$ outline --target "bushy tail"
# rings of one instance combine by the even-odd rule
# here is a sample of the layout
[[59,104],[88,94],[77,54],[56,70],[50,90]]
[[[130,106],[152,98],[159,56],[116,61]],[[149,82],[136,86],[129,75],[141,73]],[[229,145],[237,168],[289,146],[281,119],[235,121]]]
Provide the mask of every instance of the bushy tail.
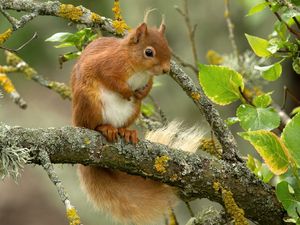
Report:
[[[96,167],[86,166],[80,165],[78,169],[81,185],[91,201],[94,203],[97,208],[110,212],[112,216],[123,224],[128,224],[132,223],[136,225],[157,224],[167,212],[169,208],[176,206],[177,198],[173,188],[159,182],[137,176],[127,174],[123,172]],[[163,144],[173,148],[179,148],[185,151],[194,152],[197,148],[204,133],[194,127],[187,130],[180,130],[180,123],[176,122],[172,122],[165,127],[150,132],[146,135],[146,139],[150,141]]]

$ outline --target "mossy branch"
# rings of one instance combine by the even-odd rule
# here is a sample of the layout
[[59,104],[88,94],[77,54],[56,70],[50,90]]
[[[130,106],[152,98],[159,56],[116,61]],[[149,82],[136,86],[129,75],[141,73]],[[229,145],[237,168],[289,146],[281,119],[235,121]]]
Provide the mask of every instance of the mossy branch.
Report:
[[[196,198],[208,198],[213,201],[223,204],[222,195],[214,190],[213,185],[217,181],[220,185],[233,193],[235,202],[245,210],[245,216],[254,221],[264,224],[283,224],[282,220],[284,212],[274,193],[273,189],[259,180],[241,163],[231,163],[213,158],[209,158],[196,154],[191,154],[178,150],[170,149],[163,145],[152,143],[148,141],[141,141],[135,146],[125,143],[121,140],[115,144],[107,143],[103,137],[97,132],[86,129],[69,127],[40,129],[33,129],[18,127],[12,127],[1,124],[0,127],[0,153],[4,149],[10,146],[14,146],[31,150],[32,163],[36,164],[40,164],[38,148],[47,152],[52,163],[60,163],[94,165],[120,170],[152,179],[158,180],[178,188],[182,197],[186,200],[190,200]],[[164,170],[158,169],[155,163],[161,157],[168,158],[167,163],[164,163]]]

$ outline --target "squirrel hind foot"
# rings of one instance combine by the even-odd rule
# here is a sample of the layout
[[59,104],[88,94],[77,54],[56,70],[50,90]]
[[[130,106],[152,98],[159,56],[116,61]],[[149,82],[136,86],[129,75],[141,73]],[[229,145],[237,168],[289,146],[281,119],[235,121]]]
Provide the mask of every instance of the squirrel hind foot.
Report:
[[126,128],[118,128],[118,132],[120,136],[124,138],[126,143],[130,143],[137,144],[139,140],[138,139],[137,131],[135,130],[130,130]]
[[104,137],[105,135],[106,140],[110,142],[116,142],[118,138],[117,133],[118,135],[118,129],[113,127],[114,126],[108,125],[100,125],[96,127],[96,131],[99,131]]

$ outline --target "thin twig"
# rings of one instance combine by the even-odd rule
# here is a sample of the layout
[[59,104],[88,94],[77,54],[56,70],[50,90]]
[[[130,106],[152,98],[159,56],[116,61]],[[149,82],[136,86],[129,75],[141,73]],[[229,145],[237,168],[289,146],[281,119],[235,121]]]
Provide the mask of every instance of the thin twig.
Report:
[[187,207],[191,217],[195,217],[195,214],[192,209],[190,203],[185,201],[185,203]]
[[300,33],[296,31],[292,28],[283,20],[278,12],[274,11],[271,9],[271,5],[269,0],[265,0],[265,2],[269,3],[269,5],[268,3],[269,7],[274,14],[280,22],[284,23],[287,28],[288,29],[290,33],[294,34],[297,38],[300,38]]
[[14,30],[16,29],[16,25],[18,21],[18,20],[9,14],[8,12],[4,11],[2,6],[0,6],[0,11],[3,15],[11,24]]
[[54,169],[54,167],[50,160],[49,156],[45,150],[40,150],[39,155],[38,157],[40,161],[42,166],[47,173],[49,178],[51,181],[55,186],[58,192],[60,198],[64,205],[65,205],[68,219],[70,224],[79,225],[81,224],[80,219],[80,218],[77,213],[75,208],[71,204],[68,196],[65,190],[61,181],[57,175]]
[[[184,19],[185,21],[186,26],[188,30],[188,34],[190,42],[192,48],[192,52],[194,60],[194,67],[197,68],[197,64],[199,63],[199,58],[198,58],[196,45],[195,38],[195,34],[197,26],[197,24],[196,24],[192,26],[190,19],[189,10],[188,0],[183,0],[183,6],[184,10],[180,9],[179,7],[175,7],[175,8]],[[193,69],[197,76],[198,73],[198,70],[193,68]]]
[[230,16],[229,7],[229,0],[224,0],[225,11],[224,12],[224,16],[226,20],[227,26],[229,33],[229,37],[232,47],[234,53],[236,58],[237,58],[239,65],[239,60],[240,60],[238,56],[239,56],[239,53],[237,45],[235,40],[234,31],[234,25],[231,20]]
[[0,48],[8,51],[16,53],[17,52],[24,48],[25,46],[29,44],[32,40],[37,38],[38,37],[37,32],[35,32],[32,37],[16,49],[13,49],[2,46],[0,46]]
[[189,63],[188,63],[185,61],[172,50],[171,49],[172,56],[184,67],[188,67],[192,69],[197,75],[199,71],[198,70],[195,66]]
[[153,104],[160,117],[161,121],[160,121],[163,125],[167,124],[168,120],[165,114],[162,110],[161,108],[156,101],[151,95],[148,95],[149,98]]
[[297,18],[296,17],[292,17],[292,18],[297,26],[298,28],[299,30],[300,28],[300,24]]

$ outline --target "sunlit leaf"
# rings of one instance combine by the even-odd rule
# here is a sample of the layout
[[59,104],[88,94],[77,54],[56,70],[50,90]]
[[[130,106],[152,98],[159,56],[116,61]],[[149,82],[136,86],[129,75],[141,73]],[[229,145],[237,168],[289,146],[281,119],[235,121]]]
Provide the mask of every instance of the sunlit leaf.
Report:
[[279,61],[276,63],[272,65],[266,66],[261,67],[257,66],[254,67],[255,69],[261,71],[262,77],[266,80],[270,81],[274,81],[278,79],[280,76],[282,72],[282,67]]
[[291,188],[288,183],[289,182],[283,181],[276,185],[276,195],[279,200],[282,204],[285,209],[288,213],[288,215],[294,218],[298,218],[300,213],[300,200],[294,193],[290,193]]
[[271,107],[267,108],[261,108],[259,107],[257,108],[247,104],[243,104],[238,107],[236,115],[239,118],[241,127],[246,131],[251,131],[264,129],[265,130],[271,130],[279,126],[280,122],[280,118],[277,112],[272,108]]
[[267,40],[254,36],[246,34],[245,34],[249,44],[256,55],[260,57],[267,57],[271,55],[271,52],[267,50],[269,46],[269,42]]
[[286,148],[279,138],[273,133],[269,131],[260,130],[258,131],[251,131],[247,132],[239,133],[239,135],[250,142],[261,156],[262,157],[269,168],[274,174],[279,175],[287,171],[289,163],[288,158],[286,154],[287,151]]
[[222,105],[226,105],[232,103],[240,98],[240,89],[243,90],[244,86],[243,80],[241,75],[237,72],[227,67],[221,66],[211,65],[207,65],[199,64],[199,77],[200,83],[206,95],[213,101],[218,104]]
[[300,112],[293,117],[291,121],[287,124],[282,133],[282,138],[288,150],[288,151],[292,158],[296,163],[299,168],[300,166],[300,146],[299,142],[300,138]]
[[63,42],[69,37],[73,35],[72,33],[66,32],[61,32],[57,33],[46,39],[45,41],[52,42]]
[[257,107],[265,108],[269,106],[271,104],[272,100],[271,96],[269,96],[273,93],[271,92],[263,94],[256,96],[253,100],[253,104]]
[[251,8],[246,16],[250,16],[262,11],[270,4],[267,2],[262,2],[260,3],[259,3],[255,5]]

